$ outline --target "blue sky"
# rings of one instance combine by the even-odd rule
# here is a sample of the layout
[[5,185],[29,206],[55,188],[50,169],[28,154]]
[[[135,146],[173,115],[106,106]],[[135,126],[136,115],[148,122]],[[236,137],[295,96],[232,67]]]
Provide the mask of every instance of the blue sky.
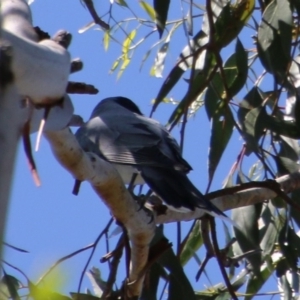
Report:
[[[31,252],[24,255],[6,247],[5,260],[22,269],[35,282],[57,259],[93,242],[110,218],[110,213],[93,192],[87,183],[83,183],[79,196],[72,195],[73,177],[59,165],[53,156],[46,140],[42,139],[40,150],[34,154],[42,184],[40,188],[35,186],[28,168],[22,145],[19,146],[11,195],[11,201],[7,223],[6,242]],[[92,20],[89,13],[81,4],[79,0],[36,0],[31,6],[33,15],[34,26],[38,26],[52,35],[59,29],[67,29],[74,37],[69,49],[73,58],[80,57],[84,64],[84,70],[71,76],[70,80],[91,83],[100,90],[99,94],[92,96],[85,95],[71,96],[75,108],[75,112],[87,120],[94,106],[103,98],[120,95],[128,97],[137,103],[147,116],[151,111],[151,100],[155,98],[168,72],[175,63],[178,55],[186,43],[182,28],[178,29],[178,33],[172,41],[167,60],[166,68],[163,73],[163,79],[149,76],[156,52],[155,49],[139,72],[141,60],[148,48],[158,40],[158,34],[154,33],[134,54],[132,62],[118,81],[115,73],[110,75],[109,71],[114,61],[121,53],[121,47],[113,42],[106,52],[103,46],[103,33],[96,26],[80,35],[77,31]],[[207,157],[209,141],[210,126],[204,109],[201,109],[195,118],[190,120],[187,127],[184,157],[195,169],[189,176],[199,189],[205,191],[207,183]],[[86,261],[88,251],[64,262],[61,269],[66,278],[64,292],[76,290],[80,273]],[[217,171],[211,190],[219,189],[241,149],[242,142],[235,133],[231,140],[231,145],[221,162],[222,167]],[[153,117],[165,124],[174,108],[171,104],[161,104]],[[102,240],[90,266],[100,267],[105,279],[107,274],[107,266],[99,264],[99,259],[106,253],[104,240]],[[223,282],[215,263],[210,262],[207,270],[213,283]],[[187,85],[183,81],[169,94],[178,101],[184,95]],[[166,225],[166,235],[176,244],[176,224]],[[187,274],[194,278],[197,271],[196,263],[192,261],[186,268]],[[173,19],[182,17],[177,3],[172,1],[174,8],[169,16]],[[211,283],[204,277],[195,285],[195,289],[203,289]],[[106,11],[105,1],[94,1],[99,14]],[[117,7],[114,13],[119,19],[129,13],[123,8]],[[145,12],[135,3],[134,8],[138,15],[147,18]],[[198,18],[194,23],[195,31],[202,25]],[[137,40],[146,33],[138,29]],[[224,246],[224,237],[220,235],[218,240]],[[128,31],[135,28],[133,23],[127,26]],[[126,38],[118,33],[120,43]],[[173,133],[176,138],[179,131],[176,127]],[[117,237],[111,239],[112,245],[117,241]],[[225,59],[231,53],[223,52]],[[184,224],[184,231],[188,230],[188,224]],[[86,279],[83,286],[87,287],[89,283]],[[37,137],[32,134],[32,142]],[[204,258],[203,250],[199,255]]]

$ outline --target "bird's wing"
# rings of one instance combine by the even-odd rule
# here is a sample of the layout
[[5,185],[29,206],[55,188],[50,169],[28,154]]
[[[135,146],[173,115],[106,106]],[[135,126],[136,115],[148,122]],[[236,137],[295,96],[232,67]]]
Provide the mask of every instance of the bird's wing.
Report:
[[145,181],[153,191],[155,193],[168,205],[173,207],[177,210],[182,210],[182,208],[193,210],[198,207],[207,211],[208,213],[213,214],[227,218],[226,215],[204,196],[193,184],[189,179],[185,173],[179,172],[175,170],[168,170],[156,168],[148,167],[143,167],[141,174]]
[[176,169],[186,172],[191,169],[188,163],[181,157],[178,145],[174,139],[170,135],[158,122],[149,118],[133,113],[123,113],[118,115],[114,112],[106,112],[93,117],[87,124],[79,129],[76,135],[82,147],[87,151],[99,152],[109,161],[114,163],[135,165],[140,166],[144,165],[162,167],[169,169]]

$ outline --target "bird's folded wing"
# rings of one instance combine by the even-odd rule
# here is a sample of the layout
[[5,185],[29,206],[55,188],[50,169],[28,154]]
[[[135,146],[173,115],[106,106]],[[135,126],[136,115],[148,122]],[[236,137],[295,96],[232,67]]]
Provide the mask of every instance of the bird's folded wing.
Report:
[[181,158],[178,146],[175,140],[166,134],[165,130],[156,122],[148,118],[140,117],[129,115],[122,115],[117,118],[107,115],[93,118],[84,126],[77,131],[76,135],[81,145],[86,151],[99,152],[110,162],[122,164],[159,166],[163,165],[164,167],[174,169],[179,169],[183,171],[188,171],[191,169],[187,162]]

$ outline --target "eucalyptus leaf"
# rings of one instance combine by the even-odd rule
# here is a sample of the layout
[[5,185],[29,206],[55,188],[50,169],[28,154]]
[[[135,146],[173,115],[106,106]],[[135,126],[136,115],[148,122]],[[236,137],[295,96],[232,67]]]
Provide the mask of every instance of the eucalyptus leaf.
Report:
[[[259,204],[238,208],[232,210],[232,220],[239,225],[239,228],[234,227],[234,231],[237,242],[242,252],[238,252],[238,248],[234,248],[234,251],[237,256],[248,251],[253,250],[259,250],[258,246],[260,242],[260,238],[258,224],[258,220],[260,216],[262,205],[260,202]],[[262,264],[261,257],[261,253],[259,252],[254,254],[250,255],[246,258],[250,264],[254,273],[255,274],[259,274],[261,265]]]
[[203,240],[202,238],[200,226],[201,222],[202,221],[198,220],[193,224],[193,226],[189,233],[184,242],[184,246],[180,254],[180,261],[183,267],[192,257],[193,257],[195,253],[203,244]]
[[256,274],[255,276],[251,276],[249,280],[248,281],[246,289],[246,294],[250,294],[243,299],[245,300],[249,300],[253,299],[258,292],[261,288],[267,281],[272,274],[273,270],[266,264],[264,264],[260,273]]
[[161,276],[164,272],[163,268],[157,263],[154,263],[149,270],[146,275],[145,282],[148,282],[143,287],[142,293],[139,299],[142,300],[157,300],[157,297],[156,297],[160,279]]
[[169,9],[170,0],[153,0],[153,2],[155,13],[155,20],[157,28],[159,33],[159,37],[161,38],[164,31]]
[[272,1],[266,8],[263,15],[263,19],[259,27],[258,34],[258,41],[257,46],[259,57],[263,65],[269,73],[280,75],[281,80],[285,80],[287,69],[291,60],[290,54],[292,37],[292,12],[289,0],[283,0],[281,1]]

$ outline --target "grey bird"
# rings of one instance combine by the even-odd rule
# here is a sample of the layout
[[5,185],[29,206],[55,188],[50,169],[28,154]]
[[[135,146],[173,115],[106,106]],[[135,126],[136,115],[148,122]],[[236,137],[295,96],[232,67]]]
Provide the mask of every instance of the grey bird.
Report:
[[124,97],[111,97],[103,100],[95,107],[88,122],[81,127],[76,133],[76,137],[80,144],[85,151],[93,152],[114,165],[120,174],[125,184],[129,184],[134,173],[138,174],[135,180],[134,184],[140,184],[147,183],[151,190],[164,201],[167,205],[172,207],[176,210],[186,211],[195,210],[196,207],[203,209],[212,215],[222,217],[228,219],[226,215],[209,201],[192,183],[188,178],[187,174],[192,168],[185,159],[181,156],[180,149],[176,141],[165,128],[156,121],[143,115],[135,103]]

